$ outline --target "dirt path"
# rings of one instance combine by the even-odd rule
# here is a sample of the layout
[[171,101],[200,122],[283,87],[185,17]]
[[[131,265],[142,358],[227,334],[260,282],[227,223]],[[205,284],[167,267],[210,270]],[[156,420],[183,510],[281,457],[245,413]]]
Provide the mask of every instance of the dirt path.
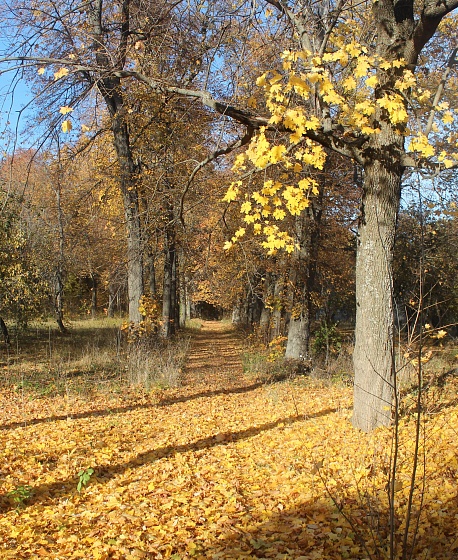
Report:
[[216,390],[230,389],[246,386],[247,380],[243,373],[241,357],[242,348],[240,339],[231,324],[219,321],[204,321],[201,330],[195,332],[192,336],[190,353],[187,360],[183,386],[197,386],[204,385],[207,389]]

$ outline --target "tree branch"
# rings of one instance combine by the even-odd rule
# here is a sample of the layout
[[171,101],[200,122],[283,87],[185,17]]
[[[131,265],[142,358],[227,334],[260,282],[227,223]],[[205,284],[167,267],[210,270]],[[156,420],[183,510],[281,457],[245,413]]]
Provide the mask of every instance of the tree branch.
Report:
[[180,201],[180,207],[179,218],[184,227],[183,213],[184,209],[184,201],[187,193],[197,173],[205,166],[219,157],[227,154],[238,148],[243,146],[250,142],[254,134],[255,129],[251,127],[248,127],[244,136],[241,138],[225,147],[215,151],[197,165],[192,172],[184,188]]
[[[250,129],[257,130],[263,127],[270,131],[285,133],[295,132],[283,125],[273,125],[268,117],[257,115],[246,109],[237,108],[225,102],[217,101],[207,90],[195,90],[166,85],[135,70],[113,70],[105,68],[85,66],[67,59],[40,57],[14,57],[0,59],[0,63],[21,62],[20,68],[27,61],[32,67],[34,64],[61,65],[71,69],[73,73],[88,72],[99,74],[94,78],[94,83],[115,78],[119,79],[132,78],[144,84],[152,91],[163,94],[174,94],[183,96],[190,99],[199,99],[204,106],[209,108],[221,115],[226,116]],[[307,130],[304,136],[346,157],[353,158],[359,163],[363,163],[361,147],[367,140],[367,136],[363,135],[356,137],[349,135],[345,137],[341,134],[345,132],[340,126],[332,126],[329,131],[322,128],[315,130]],[[12,70],[11,67],[4,71],[0,70],[0,74]]]

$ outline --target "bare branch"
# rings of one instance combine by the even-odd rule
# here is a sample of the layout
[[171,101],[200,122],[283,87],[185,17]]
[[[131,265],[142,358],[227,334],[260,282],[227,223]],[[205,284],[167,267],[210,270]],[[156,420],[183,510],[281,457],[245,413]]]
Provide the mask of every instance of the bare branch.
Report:
[[184,209],[184,201],[187,193],[197,173],[204,167],[221,156],[230,153],[236,149],[245,145],[252,139],[255,129],[251,127],[248,127],[245,135],[236,141],[225,147],[215,151],[197,165],[192,172],[184,188],[180,201],[180,207],[179,218],[184,227],[183,213]]
[[455,48],[452,53],[448,61],[447,66],[442,76],[442,78],[437,90],[433,101],[433,105],[430,113],[427,125],[425,132],[425,136],[428,136],[432,129],[434,118],[436,113],[435,109],[439,102],[443,92],[447,80],[453,66],[457,65],[456,57],[458,52],[458,48]]

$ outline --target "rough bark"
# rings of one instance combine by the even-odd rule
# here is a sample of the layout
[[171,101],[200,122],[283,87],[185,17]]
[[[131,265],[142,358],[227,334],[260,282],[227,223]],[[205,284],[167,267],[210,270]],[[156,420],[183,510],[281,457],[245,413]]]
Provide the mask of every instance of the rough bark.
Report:
[[393,337],[394,321],[392,294],[392,262],[398,210],[400,199],[400,189],[403,170],[394,155],[392,148],[403,141],[399,138],[393,138],[393,134],[388,131],[376,137],[373,148],[378,154],[365,169],[362,206],[357,245],[356,280],[356,313],[355,346],[353,357],[355,373],[354,388],[354,403],[353,426],[368,432],[380,425],[388,425],[391,420],[391,408],[393,399],[394,375]]
[[176,281],[174,279],[174,275],[176,255],[175,238],[173,226],[167,229],[165,239],[165,253],[164,266],[163,289],[163,302],[162,319],[161,338],[169,338],[175,333],[175,314],[174,310],[176,298],[176,288],[174,290],[174,283],[176,287]]
[[[115,147],[120,168],[120,188],[123,200],[127,233],[127,264],[128,298],[129,321],[136,324],[142,321],[142,316],[139,310],[139,301],[144,292],[143,273],[143,255],[142,232],[139,209],[138,193],[136,187],[136,167],[134,163],[130,145],[129,131],[120,111],[113,113],[112,122],[112,128]],[[115,102],[111,99],[106,99],[107,103],[111,100],[113,106],[122,109],[123,105],[122,101]]]
[[312,300],[311,295],[315,280],[317,262],[319,229],[321,218],[321,196],[311,201],[311,206],[296,218],[296,237],[298,241],[298,248],[296,252],[296,262],[292,265],[295,267],[292,272],[293,286],[293,310],[288,329],[288,337],[285,355],[287,359],[304,360],[309,360],[312,311]]
[[55,286],[54,307],[54,311],[57,325],[61,333],[65,334],[68,332],[64,324],[63,303],[63,292],[64,288],[63,281],[63,273],[62,268],[60,264],[58,264],[55,274]]
[[[112,74],[113,70],[112,62],[108,55],[109,50],[106,46],[106,38],[102,25],[102,18],[103,2],[97,2],[88,11],[88,15],[93,43],[95,58],[98,66],[106,71],[106,76],[97,81],[97,86],[104,100],[111,118],[111,128],[113,135],[113,140],[119,167],[119,184],[123,201],[127,233],[127,265],[129,321],[135,324],[141,322],[143,318],[139,310],[139,301],[144,292],[143,275],[144,270],[143,257],[142,236],[137,185],[138,170],[133,157],[128,126],[126,120],[126,111],[122,91],[121,78]],[[129,1],[123,5],[120,41],[118,49],[118,60],[120,67],[126,63],[126,47],[129,35]]]

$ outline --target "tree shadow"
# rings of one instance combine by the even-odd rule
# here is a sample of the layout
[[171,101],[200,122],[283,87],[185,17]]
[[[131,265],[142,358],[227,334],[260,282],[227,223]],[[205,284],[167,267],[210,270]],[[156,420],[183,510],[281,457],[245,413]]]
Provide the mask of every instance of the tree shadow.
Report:
[[[264,432],[274,429],[280,425],[290,425],[308,419],[321,417],[336,412],[336,409],[326,409],[311,415],[303,416],[292,416],[235,432],[224,432],[202,438],[194,442],[190,443],[162,447],[141,453],[134,458],[125,462],[112,464],[108,463],[92,467],[99,484],[104,484],[116,476],[130,469],[134,469],[166,457],[170,457],[191,451],[197,451],[225,445],[229,443],[248,439]],[[27,505],[38,503],[44,504],[56,498],[71,494],[76,492],[76,478],[72,477],[33,487],[33,496],[28,500]],[[0,498],[0,511],[7,511],[15,507],[10,502],[7,495],[3,494]]]
[[[277,510],[269,516],[269,520],[252,529],[251,509],[239,504],[239,510],[233,519],[223,518],[220,529],[220,533],[208,547],[201,551],[207,558],[220,558],[226,560],[238,560],[242,558],[285,558],[310,560],[315,559],[351,558],[356,559],[386,560],[390,559],[389,544],[389,518],[387,508],[372,503],[370,507],[355,500],[349,500],[336,506],[331,497],[305,501],[294,508],[283,510],[280,502]],[[407,544],[407,558],[418,558],[435,557],[435,553],[442,559],[458,560],[456,521],[458,514],[458,495],[441,506],[441,519],[432,524],[429,520],[421,526],[422,531],[413,539],[416,522],[412,523]],[[403,536],[403,521],[397,517],[395,524],[397,528],[395,534],[396,552],[394,557],[400,558]],[[241,522],[246,512],[247,524],[252,530],[245,531]],[[416,546],[411,550],[413,540]],[[171,553],[180,552],[178,548]]]
[[70,419],[78,419],[109,416],[136,410],[170,406],[179,403],[183,403],[200,398],[206,398],[220,395],[241,394],[250,392],[255,390],[263,385],[260,381],[252,384],[228,389],[220,389],[207,391],[186,395],[169,398],[162,398],[159,402],[141,403],[117,407],[78,412],[70,414],[56,415],[40,418],[36,418],[25,421],[18,421],[0,425],[0,431],[22,427],[26,427],[43,423]]

